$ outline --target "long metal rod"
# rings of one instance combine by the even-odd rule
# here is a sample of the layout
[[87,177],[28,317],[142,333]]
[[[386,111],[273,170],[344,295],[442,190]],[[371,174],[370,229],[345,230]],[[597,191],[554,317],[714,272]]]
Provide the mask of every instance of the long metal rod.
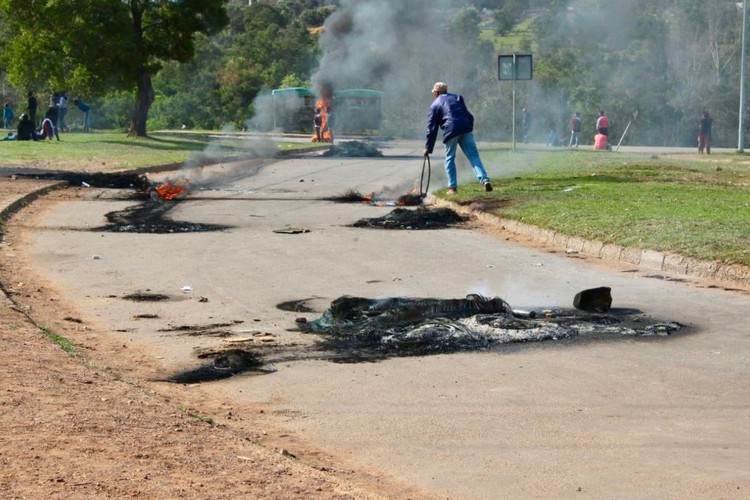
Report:
[[515,133],[516,125],[516,68],[516,54],[513,54],[513,65],[512,72],[513,70],[512,93],[512,150],[515,151],[516,149],[516,137]]
[[740,96],[739,115],[738,138],[738,152],[744,152],[744,131],[745,109],[745,98],[746,48],[747,14],[747,0],[743,0],[742,31],[741,65],[740,82]]

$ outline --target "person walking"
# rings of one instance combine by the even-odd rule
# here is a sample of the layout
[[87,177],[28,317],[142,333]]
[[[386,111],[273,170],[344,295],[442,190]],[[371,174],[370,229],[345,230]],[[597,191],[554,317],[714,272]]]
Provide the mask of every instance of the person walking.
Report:
[[455,194],[457,190],[457,180],[455,160],[458,145],[469,161],[475,172],[477,179],[484,185],[485,191],[492,191],[492,186],[480,158],[473,133],[473,126],[474,118],[466,106],[462,96],[448,93],[448,85],[443,82],[436,82],[431,90],[435,99],[429,108],[426,141],[423,156],[428,156],[432,154],[437,137],[438,129],[442,129],[442,136],[445,149],[445,168],[448,179],[448,194]]
[[28,92],[27,108],[27,112],[29,119],[33,123],[35,127],[37,123],[36,121],[36,117],[38,102],[35,96],[33,91]]
[[577,148],[579,144],[581,129],[582,120],[579,112],[575,112],[572,118],[570,123],[571,129],[571,134],[569,142],[569,148],[574,146]]
[[14,113],[11,106],[9,102],[5,102],[3,109],[3,127],[6,129],[12,129],[13,127]]
[[600,110],[599,115],[596,122],[596,129],[598,133],[608,137],[609,122],[608,118],[606,114],[603,110]]
[[705,149],[706,154],[710,155],[710,146],[712,123],[712,119],[707,111],[703,111],[701,119],[699,123],[698,148],[699,154],[703,154]]

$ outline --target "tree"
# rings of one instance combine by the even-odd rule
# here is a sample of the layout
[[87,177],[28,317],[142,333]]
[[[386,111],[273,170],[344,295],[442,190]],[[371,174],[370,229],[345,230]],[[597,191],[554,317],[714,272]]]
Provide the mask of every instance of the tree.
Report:
[[74,89],[80,92],[101,93],[107,90],[136,89],[135,100],[129,131],[129,135],[146,136],[148,113],[154,98],[152,78],[161,69],[163,61],[189,62],[194,54],[193,36],[197,33],[214,34],[228,23],[224,0],[34,0],[0,0],[0,6],[9,24],[8,29],[13,37],[3,49],[2,57],[13,85],[32,87],[45,85],[55,89]]

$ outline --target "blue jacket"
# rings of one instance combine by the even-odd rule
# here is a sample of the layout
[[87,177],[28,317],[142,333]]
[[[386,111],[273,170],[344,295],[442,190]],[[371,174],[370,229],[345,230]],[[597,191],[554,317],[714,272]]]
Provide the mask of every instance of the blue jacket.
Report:
[[443,144],[454,137],[473,131],[473,125],[474,119],[471,113],[469,112],[461,95],[447,93],[441,94],[434,100],[429,109],[427,133],[425,148],[430,155],[432,153],[437,136],[438,128],[443,130]]

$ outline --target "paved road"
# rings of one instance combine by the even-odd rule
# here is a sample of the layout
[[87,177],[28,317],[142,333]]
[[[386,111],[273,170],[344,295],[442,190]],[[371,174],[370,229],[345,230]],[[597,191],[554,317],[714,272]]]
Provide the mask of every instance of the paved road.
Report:
[[[268,418],[288,429],[299,449],[290,449],[304,459],[306,450],[317,446],[333,453],[347,467],[365,467],[449,498],[604,498],[746,498],[750,489],[750,396],[748,294],[653,278],[632,267],[606,266],[558,253],[515,246],[501,237],[462,228],[431,231],[380,231],[346,227],[360,218],[384,215],[394,208],[321,201],[348,191],[405,193],[413,186],[422,163],[419,148],[393,148],[381,159],[306,157],[261,164],[208,167],[200,175],[184,172],[204,187],[170,211],[173,219],[230,226],[226,231],[178,234],[105,233],[88,230],[103,224],[105,214],[134,204],[98,190],[82,190],[79,198],[49,205],[27,228],[28,252],[36,267],[79,307],[81,314],[126,344],[144,348],[162,363],[160,376],[197,365],[194,350],[222,344],[222,338],[180,335],[178,327],[223,324],[237,337],[250,337],[256,331],[270,333],[275,342],[299,353],[311,338],[294,331],[296,317],[315,318],[338,296],[460,298],[470,292],[501,296],[516,308],[570,306],[577,290],[604,285],[612,287],[615,307],[639,309],[652,316],[689,325],[689,333],[666,338],[527,343],[491,351],[389,359],[374,363],[336,363],[317,359],[276,361],[277,372],[262,376],[242,375],[199,388],[233,400],[236,408],[263,409]],[[306,299],[315,313],[288,312],[278,308],[279,303]],[[121,299],[132,293],[168,295],[169,301],[135,302]],[[310,231],[290,234],[275,230],[296,228]]]

